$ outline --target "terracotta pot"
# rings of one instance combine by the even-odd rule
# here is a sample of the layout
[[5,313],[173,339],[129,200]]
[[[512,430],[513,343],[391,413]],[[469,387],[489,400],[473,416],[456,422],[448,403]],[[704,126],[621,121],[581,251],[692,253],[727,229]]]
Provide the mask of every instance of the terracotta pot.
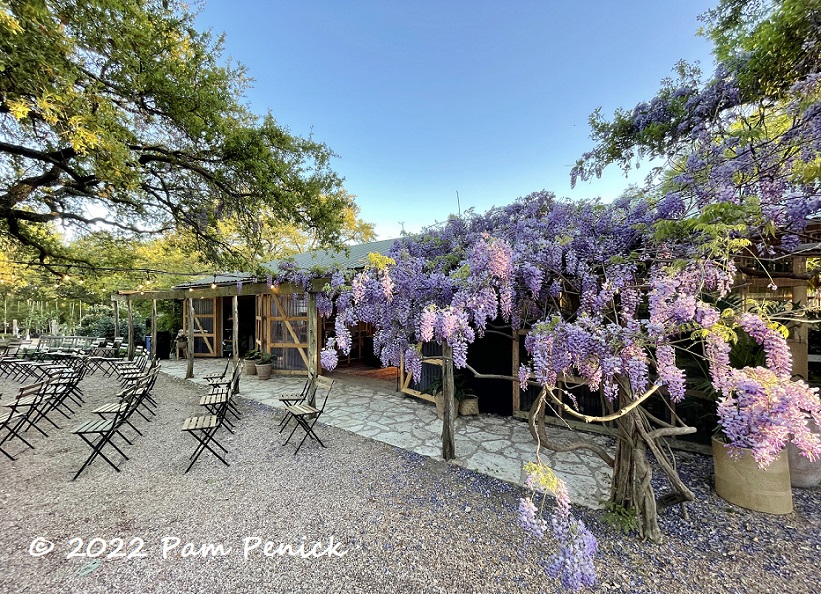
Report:
[[730,458],[728,450],[721,441],[713,438],[712,444],[715,472],[715,488],[719,496],[731,503],[751,510],[774,514],[790,514],[793,510],[789,462],[786,453],[782,451],[776,459],[765,469],[760,469],[750,450],[742,450],[737,458]]
[[478,398],[475,396],[465,396],[459,403],[459,415],[464,416],[479,415]]
[[245,367],[245,371],[247,375],[256,375],[256,361],[252,359],[245,359],[244,362]]
[[256,364],[255,366],[257,375],[260,380],[266,380],[270,378],[273,365],[270,362],[265,364]]
[[[790,477],[792,486],[802,488],[813,488],[821,485],[821,459],[813,462],[802,455],[797,447],[790,443],[787,447],[788,456],[790,468]],[[819,428],[813,420],[810,420],[809,426],[813,433],[819,433]]]

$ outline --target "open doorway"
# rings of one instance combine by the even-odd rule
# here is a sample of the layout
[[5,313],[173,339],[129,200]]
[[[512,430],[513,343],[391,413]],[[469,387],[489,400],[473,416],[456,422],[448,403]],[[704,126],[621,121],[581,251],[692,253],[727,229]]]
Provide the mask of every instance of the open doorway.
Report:
[[[238,296],[238,351],[240,358],[249,350],[255,347],[255,296],[251,295]],[[223,357],[231,356],[233,351],[233,332],[232,297],[223,297],[223,312],[222,353]]]

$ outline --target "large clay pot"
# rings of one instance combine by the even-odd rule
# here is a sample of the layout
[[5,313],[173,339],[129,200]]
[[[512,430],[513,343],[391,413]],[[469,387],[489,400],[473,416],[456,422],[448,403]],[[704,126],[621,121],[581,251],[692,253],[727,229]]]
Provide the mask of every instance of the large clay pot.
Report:
[[264,364],[256,364],[256,373],[260,380],[266,380],[270,378],[272,370],[272,363],[268,363]]
[[784,451],[765,469],[760,469],[750,450],[741,450],[739,457],[731,458],[724,443],[714,438],[712,444],[715,472],[715,485],[717,494],[727,501],[744,508],[772,514],[788,514],[793,511],[789,461]]
[[[812,488],[821,485],[821,459],[813,462],[800,454],[800,450],[792,444],[788,444],[787,448],[790,470],[790,477],[792,486],[800,488]],[[810,419],[809,426],[814,433],[819,433],[819,429],[816,423]]]
[[246,375],[256,375],[256,361],[252,359],[245,359],[244,362]]

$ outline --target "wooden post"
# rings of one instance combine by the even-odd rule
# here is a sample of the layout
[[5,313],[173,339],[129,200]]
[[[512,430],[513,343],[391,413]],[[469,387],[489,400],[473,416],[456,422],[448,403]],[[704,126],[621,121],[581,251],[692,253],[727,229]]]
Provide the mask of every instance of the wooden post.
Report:
[[194,365],[194,330],[195,326],[194,317],[195,313],[193,303],[193,298],[188,298],[188,325],[187,334],[188,343],[187,354],[187,367],[185,379],[189,379],[194,377],[193,371]]
[[521,404],[521,388],[520,383],[518,380],[518,371],[520,364],[520,340],[519,331],[514,329],[512,332],[512,376],[515,378],[512,383],[512,410],[514,414],[520,410]]
[[157,348],[157,330],[156,326],[157,316],[157,300],[153,298],[152,302],[151,325],[151,340],[150,357],[153,362],[156,358]]
[[[787,341],[790,348],[793,360],[792,374],[806,381],[809,375],[808,357],[809,337],[809,324],[800,320],[791,326],[791,336]],[[798,304],[799,308],[805,308],[808,304],[808,298],[807,282],[792,287],[792,302]],[[807,266],[807,258],[803,256],[794,256],[792,262],[793,273],[806,274]]]
[[[238,334],[239,332],[238,311],[238,294],[233,296],[232,297],[232,346],[234,367],[240,365],[239,356]],[[237,378],[234,394],[241,392],[240,391],[241,374],[236,376]]]
[[119,301],[115,299],[113,302],[114,326],[114,340],[120,339],[119,318]]
[[128,329],[128,350],[127,355],[129,361],[133,360],[134,356],[134,330],[133,311],[131,299],[129,298],[127,301]]
[[318,326],[317,303],[316,294],[310,291],[308,294],[308,354],[308,371],[319,375],[321,372],[318,354],[320,348],[318,334]]
[[238,316],[238,296],[234,295],[232,298],[232,350],[234,365],[239,365],[239,347],[238,342],[239,338],[238,335],[239,331]]
[[456,415],[454,378],[453,365],[453,354],[452,347],[443,339],[442,346],[443,365],[442,370],[442,384],[444,403],[444,409],[442,433],[442,456],[444,460],[452,460],[455,456],[455,419]]

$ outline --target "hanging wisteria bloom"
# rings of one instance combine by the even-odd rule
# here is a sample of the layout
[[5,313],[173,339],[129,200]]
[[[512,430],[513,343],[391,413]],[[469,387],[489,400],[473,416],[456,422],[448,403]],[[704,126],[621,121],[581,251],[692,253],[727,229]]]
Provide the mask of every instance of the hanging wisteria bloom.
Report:
[[[544,564],[547,574],[560,580],[563,587],[568,590],[577,590],[584,586],[591,587],[596,584],[596,575],[593,563],[598,547],[598,542],[582,521],[577,519],[571,514],[569,497],[566,484],[556,476],[552,469],[540,462],[525,464],[525,471],[529,474],[525,485],[531,489],[531,496],[519,499],[518,519],[521,526],[539,541],[544,539],[550,526],[552,537],[558,547],[558,551],[550,555]],[[545,500],[548,495],[553,495],[556,504],[552,511],[549,524],[542,516],[545,505]],[[533,498],[541,495],[540,507],[536,506]]]
[[751,449],[754,458],[762,468],[767,467],[790,441],[797,446],[802,455],[813,461],[821,458],[821,438],[810,430],[807,421],[811,419],[821,426],[821,403],[818,396],[818,388],[812,388],[802,381],[785,381],[770,369],[746,367],[742,369],[731,369],[727,371],[729,377],[724,383],[726,395],[720,399],[717,409],[721,431],[732,454],[738,448]]

